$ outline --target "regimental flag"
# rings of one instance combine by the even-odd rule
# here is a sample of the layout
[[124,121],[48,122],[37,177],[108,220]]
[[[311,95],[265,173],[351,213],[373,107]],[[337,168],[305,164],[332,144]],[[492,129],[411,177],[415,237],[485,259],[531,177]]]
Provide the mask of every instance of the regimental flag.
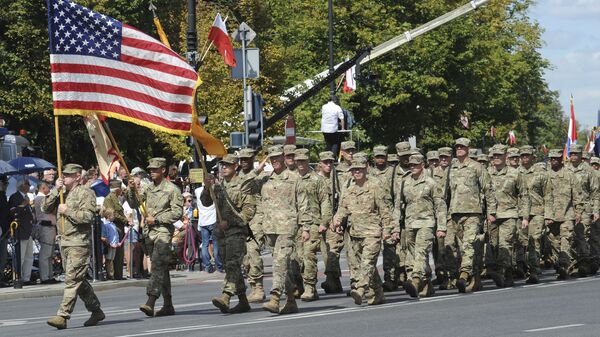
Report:
[[54,109],[56,115],[85,115],[93,113],[136,123],[150,128],[177,134],[186,135],[190,133],[193,111],[193,100],[198,79],[197,73],[184,59],[155,39],[131,27],[105,15],[96,12],[68,0],[48,0],[48,12]]
[[517,142],[517,140],[515,132],[512,130],[510,130],[508,134],[507,143],[510,145],[515,145]]
[[567,139],[563,155],[563,159],[569,156],[570,152],[570,146],[577,143],[577,133],[575,116],[573,99],[573,95],[571,95],[570,100],[570,113],[568,130],[567,135]]
[[[103,127],[101,121],[96,114],[90,114],[84,117],[84,122],[88,131],[94,150],[97,160],[100,175],[103,181],[108,185],[110,180],[114,175],[118,168],[118,155]],[[100,118],[104,118],[102,115]]]
[[346,93],[350,93],[356,90],[356,83],[355,76],[356,66],[352,66],[352,67],[348,69],[345,73],[345,78],[343,90]]
[[218,51],[222,56],[225,63],[231,67],[236,67],[236,60],[233,51],[233,47],[227,31],[226,25],[222,18],[219,12],[216,16],[208,36],[208,40],[212,41]]

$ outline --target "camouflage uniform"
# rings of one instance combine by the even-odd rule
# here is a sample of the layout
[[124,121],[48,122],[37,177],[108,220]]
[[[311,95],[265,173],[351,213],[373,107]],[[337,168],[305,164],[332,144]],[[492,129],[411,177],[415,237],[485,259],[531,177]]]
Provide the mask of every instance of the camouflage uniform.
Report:
[[[488,268],[492,269],[491,274],[498,287],[514,286],[513,277],[512,263],[513,248],[516,230],[521,227],[520,218],[529,221],[530,205],[527,186],[519,171],[509,166],[505,165],[501,170],[495,168],[491,175],[492,184],[494,188],[497,205],[495,222],[487,224],[488,228],[487,233],[490,239],[490,247],[492,258],[486,265]],[[504,156],[506,152],[505,148],[497,147],[491,151],[491,155],[500,155]]]
[[[118,197],[115,192],[111,192],[104,200],[103,204],[103,208],[107,209],[109,208],[114,210],[115,219],[113,221],[117,229],[119,236],[119,241],[123,239],[124,235],[125,227],[129,222],[125,216],[123,207]],[[118,280],[123,278],[124,247],[122,246],[116,248],[113,264],[114,272],[113,277]],[[117,180],[110,181],[111,188],[121,188],[121,181]]]
[[[456,230],[456,238],[459,243],[461,260],[460,265],[460,278],[456,285],[462,287],[467,280],[473,276],[476,276],[472,281],[478,282],[478,263],[482,257],[477,247],[479,238],[478,237],[481,232],[481,217],[494,215],[496,211],[496,202],[489,174],[480,164],[470,158],[465,158],[464,162],[456,161],[451,165],[449,175],[449,184],[450,196],[449,207],[450,223],[448,227],[453,226]],[[458,138],[455,144],[469,147],[470,141],[465,138]],[[452,265],[457,265],[459,256],[449,257],[454,261]],[[459,287],[460,292],[464,292],[466,288],[462,289]],[[483,193],[484,200],[480,199]],[[456,274],[451,276],[455,278]],[[484,213],[484,205],[486,209]]]
[[[57,222],[57,228],[60,239],[61,253],[65,275],[63,298],[56,315],[69,320],[78,296],[82,299],[87,310],[91,312],[101,312],[100,303],[87,279],[88,270],[91,254],[91,244],[92,226],[96,213],[96,203],[95,196],[92,190],[82,185],[75,185],[70,191],[66,191],[64,196],[67,209],[63,216],[60,216]],[[54,187],[42,202],[41,209],[44,213],[55,214],[60,202],[60,192]],[[82,167],[76,164],[66,164],[62,172],[66,175],[81,173]]]
[[[411,258],[406,269],[412,281],[407,280],[404,287],[411,296],[416,296],[416,292],[421,291],[424,287],[429,288],[422,294],[427,297],[433,293],[433,288],[429,280],[430,273],[428,263],[429,255],[432,251],[433,243],[437,224],[437,230],[446,232],[446,207],[441,186],[428,176],[425,169],[418,178],[407,176],[404,180],[403,185],[397,192],[396,200],[400,200],[394,208],[394,219],[402,219],[405,225],[407,247]],[[412,155],[408,163],[418,165],[424,163],[421,155]]]
[[[456,240],[456,228],[452,226],[452,222],[446,222],[446,236],[442,238],[434,237],[434,249],[434,254],[436,273],[439,278],[440,288],[442,290],[453,288],[454,284],[450,282],[450,274],[457,269],[456,262],[452,257],[458,255],[458,244]],[[449,193],[449,186],[446,184],[450,166],[446,168],[439,166],[433,170],[432,177],[437,186],[442,189],[442,196],[446,205],[448,205]],[[448,147],[443,147],[438,149],[439,156],[452,157],[452,148]]]
[[[590,254],[594,261],[594,268],[597,268],[600,263],[600,218],[599,220],[593,221],[590,230],[589,244],[590,248]],[[600,212],[600,170],[593,169],[593,174],[596,184],[596,194],[593,198],[593,212],[594,216],[598,216]],[[596,165],[600,165],[600,160],[597,156],[590,159],[590,163]],[[590,272],[594,273],[597,272],[593,269]]]
[[[154,217],[155,221],[152,225],[146,224],[147,230],[144,240],[147,254],[150,258],[152,263],[152,274],[148,283],[146,290],[148,296],[158,298],[161,294],[167,303],[171,300],[171,285],[169,271],[169,263],[171,259],[171,242],[174,230],[173,224],[177,221],[181,219],[183,211],[183,198],[179,188],[174,184],[163,178],[159,185],[149,184],[140,194],[141,201],[138,199],[133,188],[128,189],[126,197],[129,204],[132,208],[138,208],[140,204],[144,204],[147,214]],[[152,158],[149,162],[148,169],[160,168],[166,166],[166,160],[163,158]]]
[[[376,181],[367,179],[363,186],[351,185],[346,192],[342,194],[340,205],[336,213],[335,218],[340,220],[347,219],[350,226],[350,244],[355,255],[357,266],[356,283],[352,292],[358,296],[361,302],[365,291],[369,288],[372,296],[369,300],[369,304],[380,304],[383,300],[383,293],[381,287],[381,282],[376,264],[380,252],[382,235],[391,235],[393,230],[399,231],[393,227],[390,201],[384,197],[384,193]],[[367,168],[366,162],[353,160],[352,168]],[[358,299],[354,301],[359,304]]]
[[[563,166],[559,170],[548,169],[548,177],[545,190],[544,203],[545,208],[544,215],[545,219],[553,222],[546,224],[548,231],[548,238],[552,246],[552,256],[555,263],[560,279],[568,277],[568,270],[576,261],[577,255],[575,251],[574,223],[577,216],[581,217],[584,211],[584,204],[581,196],[575,193],[576,178],[570,170]],[[562,149],[552,149],[549,154],[549,158],[562,158]]]

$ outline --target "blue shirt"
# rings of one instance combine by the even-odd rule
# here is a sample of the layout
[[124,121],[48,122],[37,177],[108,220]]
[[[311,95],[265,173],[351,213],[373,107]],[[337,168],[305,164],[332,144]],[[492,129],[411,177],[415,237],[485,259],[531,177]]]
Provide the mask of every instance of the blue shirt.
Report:
[[116,226],[113,222],[110,222],[106,220],[103,220],[102,228],[102,232],[101,236],[107,239],[111,247],[116,247],[119,242],[119,238]]

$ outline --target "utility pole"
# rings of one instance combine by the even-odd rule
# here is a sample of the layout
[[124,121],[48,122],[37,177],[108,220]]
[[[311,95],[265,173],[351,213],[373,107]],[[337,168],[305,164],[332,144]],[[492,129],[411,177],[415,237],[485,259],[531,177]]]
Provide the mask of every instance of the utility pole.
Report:
[[[334,60],[333,37],[333,5],[332,0],[328,0],[328,16],[329,36],[328,40],[329,48],[329,74],[331,75],[334,71]],[[330,94],[331,96],[335,95],[336,91],[336,85],[334,80],[330,84]]]
[[[197,71],[198,70],[197,45],[196,15],[196,0],[188,0],[187,3],[187,12],[188,10],[187,19],[188,26],[186,34],[187,51],[186,55],[188,63]],[[203,154],[198,153],[197,148],[193,143],[197,141],[190,135],[190,143],[194,150],[194,168],[199,168],[200,158],[199,156]],[[196,106],[197,100],[196,95],[193,99],[194,106]],[[199,116],[195,116],[196,118]]]

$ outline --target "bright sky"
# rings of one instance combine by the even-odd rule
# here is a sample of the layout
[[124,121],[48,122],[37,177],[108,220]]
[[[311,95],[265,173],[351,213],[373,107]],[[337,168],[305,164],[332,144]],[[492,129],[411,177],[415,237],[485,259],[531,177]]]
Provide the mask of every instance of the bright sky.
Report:
[[553,64],[554,68],[548,71],[545,76],[552,90],[558,90],[560,94],[560,102],[566,114],[569,108],[569,97],[573,93],[576,120],[584,127],[593,127],[597,122],[597,112],[600,108],[600,0],[537,0],[537,4],[532,9],[530,14],[531,18],[537,21],[545,30],[542,38],[546,44],[541,50],[541,54]]

